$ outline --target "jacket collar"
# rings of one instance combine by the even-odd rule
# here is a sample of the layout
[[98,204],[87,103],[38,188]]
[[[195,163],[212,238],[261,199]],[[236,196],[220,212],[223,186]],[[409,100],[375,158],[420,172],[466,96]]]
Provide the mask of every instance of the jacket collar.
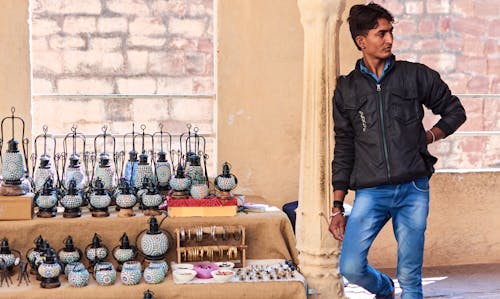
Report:
[[[388,58],[389,60],[389,66],[386,72],[386,73],[391,69],[394,67],[394,63],[396,60],[395,55],[393,54]],[[355,70],[361,72],[361,64],[363,60],[361,57],[360,59],[358,59],[355,66]]]

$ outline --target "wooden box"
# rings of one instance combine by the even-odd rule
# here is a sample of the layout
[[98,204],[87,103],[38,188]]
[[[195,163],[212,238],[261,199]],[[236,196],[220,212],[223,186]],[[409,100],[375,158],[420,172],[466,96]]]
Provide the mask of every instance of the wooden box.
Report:
[[34,193],[29,193],[25,195],[15,196],[0,196],[0,220],[27,220],[32,219],[33,215],[33,201]]
[[168,207],[168,217],[188,217],[197,216],[204,217],[227,216],[235,216],[237,213],[237,206],[227,206],[205,207]]
[[168,213],[169,217],[188,217],[197,216],[204,217],[227,216],[235,216],[237,213],[237,202],[236,198],[225,199],[215,198],[215,197],[200,199],[195,199],[190,197],[186,198],[177,199],[167,196]]

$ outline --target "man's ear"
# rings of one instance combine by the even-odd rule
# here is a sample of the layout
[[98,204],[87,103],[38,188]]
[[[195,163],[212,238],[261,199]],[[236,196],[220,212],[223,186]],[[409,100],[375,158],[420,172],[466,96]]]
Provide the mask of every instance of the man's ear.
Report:
[[364,49],[366,48],[365,41],[365,37],[361,35],[357,35],[355,39],[356,43],[359,47],[359,48]]

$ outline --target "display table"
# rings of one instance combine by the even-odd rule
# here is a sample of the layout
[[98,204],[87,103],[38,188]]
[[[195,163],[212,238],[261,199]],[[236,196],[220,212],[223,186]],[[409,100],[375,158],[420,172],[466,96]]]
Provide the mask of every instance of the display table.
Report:
[[43,299],[47,298],[56,299],[70,298],[74,299],[103,298],[117,299],[128,298],[142,298],[144,291],[151,290],[154,294],[155,299],[168,298],[225,298],[229,299],[240,298],[254,298],[258,299],[269,298],[306,298],[306,290],[304,282],[299,280],[291,281],[240,282],[216,283],[198,283],[176,284],[173,281],[171,272],[169,272],[165,280],[159,284],[147,284],[142,280],[140,284],[132,286],[123,285],[118,277],[115,285],[109,286],[99,286],[92,278],[88,286],[81,288],[70,287],[65,278],[61,278],[61,287],[53,289],[43,289],[39,287],[39,282],[34,280],[35,276],[30,276],[32,283],[29,287],[24,284],[19,287],[15,286],[0,288],[0,298],[16,299],[21,298]]
[[[92,277],[89,286],[77,289],[70,287],[65,278],[61,278],[61,287],[56,289],[41,289],[38,281],[31,275],[31,286],[17,286],[17,274],[13,276],[14,286],[0,288],[0,298],[141,298],[144,291],[150,288],[155,294],[155,298],[298,298],[305,298],[307,294],[301,281],[281,282],[276,281],[262,282],[236,282],[217,284],[186,284],[178,285],[173,282],[171,272],[162,284],[154,285],[147,284],[143,281],[137,286],[123,286],[118,278],[115,285],[106,287],[98,286]],[[64,246],[62,241],[70,234],[76,246],[83,250],[91,241],[93,234],[97,233],[102,237],[103,243],[111,249],[117,245],[122,234],[126,232],[133,244],[140,231],[148,228],[148,218],[138,211],[136,216],[128,218],[118,218],[116,211],[106,218],[94,218],[85,212],[81,218],[67,219],[58,214],[55,218],[46,219],[36,218],[24,221],[0,221],[0,238],[6,236],[9,240],[10,248],[20,250],[25,255],[30,248],[34,247],[33,241],[39,234],[50,242],[51,246],[58,250]],[[247,259],[290,259],[298,264],[298,255],[295,245],[295,239],[289,219],[282,211],[259,213],[240,213],[232,217],[203,217],[167,218],[161,226],[173,235],[175,228],[199,225],[229,225],[242,224],[246,229]],[[166,260],[169,264],[176,259],[175,248],[171,247],[167,254]],[[108,257],[109,261],[116,263],[112,258]],[[158,216],[159,221],[164,216]],[[83,258],[83,263],[89,262]]]

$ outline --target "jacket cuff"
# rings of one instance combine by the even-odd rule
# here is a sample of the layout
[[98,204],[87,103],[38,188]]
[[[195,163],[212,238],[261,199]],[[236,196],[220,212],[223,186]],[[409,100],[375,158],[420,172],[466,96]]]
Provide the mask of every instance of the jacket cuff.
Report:
[[349,189],[349,185],[348,182],[342,181],[333,182],[333,184],[334,191],[337,190],[342,190],[347,191]]
[[446,123],[445,121],[441,120],[440,119],[436,125],[434,125],[434,126],[442,130],[445,134],[444,138],[450,135],[454,132],[453,128]]

